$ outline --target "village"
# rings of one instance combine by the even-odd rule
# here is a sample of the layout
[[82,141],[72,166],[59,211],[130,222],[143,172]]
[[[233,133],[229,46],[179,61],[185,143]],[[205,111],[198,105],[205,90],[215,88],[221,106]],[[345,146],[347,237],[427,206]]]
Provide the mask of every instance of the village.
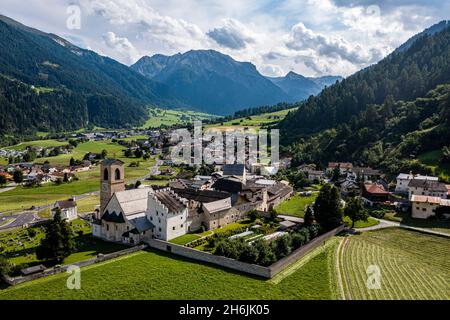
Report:
[[[30,230],[44,230],[56,215],[81,233],[77,243],[90,252],[97,247],[100,251],[90,259],[95,263],[129,250],[141,250],[144,246],[204,262],[265,278],[272,278],[321,244],[341,233],[356,233],[401,225],[401,221],[425,221],[420,226],[446,224],[450,216],[450,185],[440,182],[438,177],[409,173],[400,173],[396,176],[388,175],[381,170],[345,162],[330,162],[322,171],[320,165],[308,164],[293,166],[290,156],[281,156],[278,162],[250,162],[248,157],[244,164],[189,165],[172,161],[171,150],[177,142],[171,140],[172,130],[119,133],[98,133],[68,136],[60,142],[59,150],[68,150],[51,157],[43,157],[45,148],[34,145],[26,148],[21,157],[29,153],[40,154],[31,162],[10,163],[0,167],[4,189],[19,188],[38,190],[48,184],[53,190],[74,184],[83,185],[85,174],[92,178],[90,192],[59,199],[46,205],[35,205],[27,210],[49,210],[49,216],[41,218],[26,211],[9,216],[4,213],[0,231],[7,235]],[[28,235],[33,243],[6,241],[11,248],[3,253],[18,262],[10,282],[14,284],[62,271],[35,257],[39,243]],[[337,190],[337,204],[345,219],[330,227],[325,225],[314,210],[319,197],[333,195],[333,189]],[[354,199],[358,199],[365,214],[361,216],[345,216]],[[97,149],[82,153],[76,148],[92,143]],[[141,172],[130,179],[126,173],[137,169]],[[67,159],[67,166],[58,161],[55,166],[53,159]],[[441,234],[433,229],[420,229],[433,234]],[[94,200],[82,205],[86,196]],[[140,163],[151,164],[153,167],[141,167]],[[38,231],[39,239],[45,235],[44,231]],[[202,141],[202,147],[208,148],[207,141]]]

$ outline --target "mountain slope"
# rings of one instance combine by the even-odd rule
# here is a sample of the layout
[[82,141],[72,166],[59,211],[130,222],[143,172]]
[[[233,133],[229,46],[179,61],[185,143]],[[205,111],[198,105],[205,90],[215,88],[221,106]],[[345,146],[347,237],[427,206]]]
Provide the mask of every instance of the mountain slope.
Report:
[[178,99],[204,112],[223,115],[231,114],[240,109],[283,102],[291,99],[283,91],[259,73],[254,65],[244,62],[237,62],[228,56],[212,50],[198,50],[172,56],[157,55],[150,57],[144,57],[131,67],[151,79],[163,83],[170,87]]
[[[120,125],[119,121],[112,119],[112,116],[106,113],[106,105],[109,112],[120,114],[122,108],[129,112],[122,113],[125,117],[120,120],[125,124],[138,124],[143,122],[147,115],[144,104],[168,105],[174,102],[170,98],[170,91],[166,86],[147,79],[129,68],[109,58],[100,56],[93,52],[79,48],[58,36],[30,28],[4,16],[0,16],[0,73],[6,77],[30,86],[49,88],[53,91],[61,92],[68,90],[78,97],[77,107],[81,108],[80,113],[88,112],[88,117],[85,122],[107,127]],[[11,127],[2,123],[0,127]],[[66,112],[72,106],[67,105]],[[39,108],[34,111],[39,113]]]
[[[323,91],[319,96],[311,98],[299,107],[299,111],[289,114],[280,125],[282,140],[285,145],[291,144],[288,149],[293,153],[296,164],[307,163],[320,163],[324,165],[330,161],[352,161],[360,165],[367,165],[385,168],[387,172],[393,173],[412,170],[426,174],[445,174],[441,171],[433,172],[418,159],[428,152],[444,154],[444,150],[448,150],[448,159],[443,161],[450,161],[450,150],[445,148],[449,146],[450,136],[450,26],[440,32],[420,37],[405,51],[398,51],[374,66],[362,71]],[[442,178],[449,181],[448,172]]]
[[268,77],[273,83],[282,89],[285,93],[289,95],[290,99],[288,102],[297,102],[306,99],[312,95],[316,95],[322,91],[325,87],[333,84],[343,79],[340,77],[327,76],[318,78],[307,78],[303,76],[293,72],[289,72],[285,77]]
[[296,113],[291,113],[280,125],[282,136],[282,142],[286,145],[311,134],[336,127],[340,124],[349,122],[354,116],[367,109],[370,104],[383,104],[389,96],[392,101],[405,100],[413,100],[418,97],[424,96],[430,90],[434,89],[436,85],[450,82],[450,52],[449,48],[450,36],[450,27],[443,31],[430,36],[424,36],[415,41],[407,51],[395,53],[373,66],[361,71],[337,84],[325,89],[318,97],[311,97],[306,103],[302,104]]

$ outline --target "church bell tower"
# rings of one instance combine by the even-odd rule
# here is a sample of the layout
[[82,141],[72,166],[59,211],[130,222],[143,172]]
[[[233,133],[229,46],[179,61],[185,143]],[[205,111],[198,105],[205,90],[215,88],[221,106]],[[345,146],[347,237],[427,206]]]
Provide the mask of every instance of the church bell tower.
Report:
[[102,161],[100,167],[100,180],[101,185],[100,196],[100,214],[103,215],[105,209],[109,201],[114,193],[124,191],[125,189],[124,164],[125,163],[117,159],[107,159]]

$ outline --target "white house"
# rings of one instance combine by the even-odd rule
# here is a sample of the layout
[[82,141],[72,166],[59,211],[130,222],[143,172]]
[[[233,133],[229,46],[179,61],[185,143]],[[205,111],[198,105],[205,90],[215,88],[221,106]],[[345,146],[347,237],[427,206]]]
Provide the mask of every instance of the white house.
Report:
[[425,196],[436,197],[446,199],[448,191],[446,185],[442,183],[436,181],[424,180],[419,180],[415,179],[411,180],[408,186],[409,199],[411,199],[413,195],[420,195]]
[[75,200],[73,199],[68,199],[70,200],[56,202],[52,211],[53,217],[55,213],[57,208],[61,208],[61,217],[63,220],[72,221],[78,218],[77,210],[77,204]]
[[153,237],[161,240],[168,241],[181,236],[188,232],[188,211],[187,200],[180,197],[170,189],[166,189],[158,190],[153,193],[150,193],[148,197],[148,203],[146,215],[147,219],[154,225],[153,232]]
[[413,195],[411,199],[412,205],[412,217],[419,219],[426,219],[430,217],[435,215],[435,210],[440,206],[450,206],[450,200],[444,199],[437,197],[426,196],[418,195]]
[[405,174],[401,173],[397,178],[397,182],[395,192],[400,193],[408,193],[408,187],[411,180],[421,180],[438,181],[438,177],[426,176],[409,174]]

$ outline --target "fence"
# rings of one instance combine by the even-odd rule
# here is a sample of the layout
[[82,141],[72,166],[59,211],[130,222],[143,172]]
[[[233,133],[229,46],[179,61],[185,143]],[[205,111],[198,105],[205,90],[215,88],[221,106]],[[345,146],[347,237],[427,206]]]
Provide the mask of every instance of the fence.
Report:
[[56,267],[43,271],[43,272],[27,276],[19,277],[14,278],[6,277],[4,279],[6,283],[12,286],[45,277],[65,272],[72,266],[83,267],[109,260],[126,255],[145,249],[147,245],[138,246],[115,252],[110,254],[100,255],[95,258],[83,261],[60,267]]
[[242,262],[232,259],[215,255],[205,252],[159,240],[152,240],[148,241],[149,246],[152,248],[168,252],[188,258],[213,264],[231,269],[265,278],[271,278],[273,277],[287,267],[297,261],[312,250],[323,244],[329,239],[344,230],[345,226],[343,225],[319,237],[314,239],[307,244],[296,250],[286,257],[280,260],[269,267],[264,267],[257,265]]

